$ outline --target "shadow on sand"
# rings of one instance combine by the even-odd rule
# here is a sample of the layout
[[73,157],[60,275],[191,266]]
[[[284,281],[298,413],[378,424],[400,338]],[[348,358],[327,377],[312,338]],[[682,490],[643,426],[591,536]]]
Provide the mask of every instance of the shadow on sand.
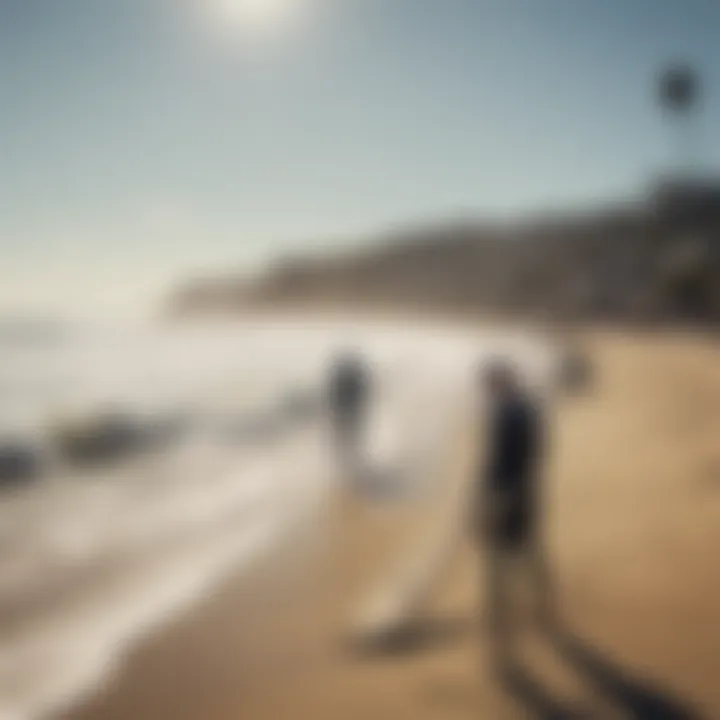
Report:
[[[604,705],[611,705],[629,720],[700,720],[700,716],[692,709],[659,687],[633,675],[586,641],[565,630],[556,630],[551,633],[551,639],[560,656],[602,699]],[[507,692],[524,705],[538,720],[567,720],[576,718],[599,717],[603,716],[594,713],[592,707],[579,710],[563,704],[555,698],[525,669],[513,663],[502,675],[502,681]]]
[[[580,706],[558,698],[527,668],[513,661],[499,670],[497,677],[504,691],[528,710],[529,717],[541,720],[570,720],[606,717],[608,705],[617,710],[621,717],[631,720],[701,720],[701,716],[688,706],[658,686],[645,681],[619,665],[590,643],[561,628],[547,630],[548,638],[560,657],[585,685],[592,689],[602,708],[593,707],[592,700]],[[395,632],[354,644],[353,649],[357,655],[368,659],[377,658],[400,657],[433,651],[451,644],[474,630],[478,625],[469,619],[457,618],[426,618],[400,628]]]
[[[588,718],[588,710],[571,707],[565,701],[559,700],[535,677],[524,668],[519,665],[514,664],[503,671],[501,681],[504,690],[528,710],[529,716],[538,720],[572,720],[582,718]],[[595,717],[591,713],[589,717]]]
[[386,632],[379,635],[362,638],[356,638],[352,643],[352,648],[355,654],[361,657],[369,659],[376,658],[400,657],[433,651],[451,644],[470,631],[473,625],[470,620],[462,618],[423,618],[396,628],[391,632]]

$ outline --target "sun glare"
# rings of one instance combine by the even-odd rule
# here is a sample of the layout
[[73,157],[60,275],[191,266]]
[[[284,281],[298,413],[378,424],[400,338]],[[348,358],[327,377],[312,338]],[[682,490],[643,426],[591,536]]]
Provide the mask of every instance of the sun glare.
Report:
[[227,29],[252,34],[276,32],[293,20],[299,9],[300,0],[209,0],[218,19]]

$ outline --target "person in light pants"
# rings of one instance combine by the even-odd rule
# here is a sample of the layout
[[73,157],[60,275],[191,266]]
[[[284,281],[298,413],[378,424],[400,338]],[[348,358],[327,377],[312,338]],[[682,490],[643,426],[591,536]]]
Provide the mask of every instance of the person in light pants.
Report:
[[362,470],[362,445],[370,391],[370,373],[361,356],[351,353],[345,353],[337,359],[332,369],[329,388],[329,400],[332,426],[337,454],[344,470],[354,476]]

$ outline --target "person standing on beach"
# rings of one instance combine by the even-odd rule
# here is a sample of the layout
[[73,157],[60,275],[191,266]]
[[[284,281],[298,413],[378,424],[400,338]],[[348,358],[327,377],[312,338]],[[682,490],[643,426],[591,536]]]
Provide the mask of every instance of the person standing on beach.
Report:
[[359,469],[363,430],[370,389],[370,379],[369,372],[361,356],[351,353],[345,353],[337,359],[332,370],[329,391],[329,400],[332,426],[336,447],[341,461],[345,469],[355,472]]
[[487,599],[492,638],[493,657],[501,666],[509,661],[512,594],[508,591],[516,578],[516,568],[522,568],[532,583],[534,606],[537,612],[536,620],[551,623],[549,575],[539,538],[541,465],[544,447],[544,420],[539,406],[522,386],[516,370],[506,361],[496,361],[483,371],[483,385],[488,404],[486,447],[486,460],[478,482],[475,512],[481,538],[487,549]]

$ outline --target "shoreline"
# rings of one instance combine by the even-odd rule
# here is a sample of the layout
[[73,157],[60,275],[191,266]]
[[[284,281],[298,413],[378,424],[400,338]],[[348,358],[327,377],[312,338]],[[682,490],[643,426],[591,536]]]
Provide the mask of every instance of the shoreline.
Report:
[[599,371],[596,395],[563,401],[559,407],[549,485],[548,546],[559,584],[560,614],[577,642],[564,645],[563,654],[533,634],[523,647],[522,660],[530,673],[521,687],[500,687],[488,669],[483,629],[476,622],[478,582],[474,547],[464,543],[448,561],[447,574],[429,609],[434,626],[442,629],[428,645],[397,654],[364,659],[349,652],[344,633],[358,599],[417,538],[428,516],[398,520],[343,501],[334,505],[329,522],[307,547],[308,555],[264,565],[246,578],[232,578],[199,607],[130,654],[118,681],[63,716],[63,720],[236,720],[281,720],[301,717],[388,720],[451,718],[519,718],[539,711],[541,701],[565,708],[603,708],[599,717],[647,717],[648,707],[676,713],[668,717],[712,718],[720,715],[720,584],[715,553],[720,543],[720,497],[717,482],[720,457],[716,441],[720,426],[720,379],[714,347],[671,336],[595,336],[590,338]]

